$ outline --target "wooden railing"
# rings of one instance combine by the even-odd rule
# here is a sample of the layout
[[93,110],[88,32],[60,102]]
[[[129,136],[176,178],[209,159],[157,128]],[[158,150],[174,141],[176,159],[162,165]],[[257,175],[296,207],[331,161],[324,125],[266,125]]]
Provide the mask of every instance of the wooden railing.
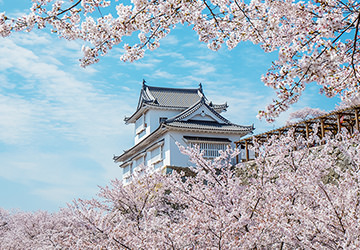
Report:
[[[320,116],[292,124],[276,129],[263,133],[239,140],[240,141],[235,142],[237,148],[241,148],[245,150],[245,159],[242,159],[242,161],[247,161],[251,160],[249,156],[249,145],[251,145],[254,138],[257,142],[262,143],[266,142],[270,138],[275,135],[276,136],[286,135],[290,129],[294,129],[295,136],[300,134],[305,137],[308,138],[312,132],[312,124],[319,124],[320,128],[318,132],[318,137],[323,138],[329,131],[333,136],[340,132],[342,128],[346,128],[350,134],[353,134],[355,130],[359,131],[359,118],[360,106],[356,106],[348,108],[331,112],[325,115]],[[237,162],[239,162],[239,158],[237,155]]]

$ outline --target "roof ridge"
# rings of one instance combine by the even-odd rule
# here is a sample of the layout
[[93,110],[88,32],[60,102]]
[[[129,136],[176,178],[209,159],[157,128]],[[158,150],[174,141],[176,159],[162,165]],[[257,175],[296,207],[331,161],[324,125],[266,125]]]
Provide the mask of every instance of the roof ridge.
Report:
[[196,88],[179,88],[167,87],[163,87],[153,86],[145,85],[146,89],[147,87],[151,92],[151,89],[156,90],[170,90],[175,91],[173,90],[178,91],[192,91],[194,92],[199,91],[200,87]]

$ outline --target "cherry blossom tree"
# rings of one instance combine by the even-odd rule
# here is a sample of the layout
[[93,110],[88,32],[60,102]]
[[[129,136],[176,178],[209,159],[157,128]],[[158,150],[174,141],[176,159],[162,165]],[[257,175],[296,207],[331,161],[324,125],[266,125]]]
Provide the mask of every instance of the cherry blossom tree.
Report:
[[[152,50],[159,47],[161,39],[167,36],[176,25],[185,24],[191,27],[199,36],[199,40],[208,44],[209,49],[217,50],[225,43],[230,50],[243,41],[250,41],[261,46],[265,52],[278,51],[278,58],[262,79],[266,85],[275,89],[278,98],[264,111],[260,111],[259,116],[271,121],[292,104],[297,101],[308,84],[314,82],[320,85],[322,93],[331,98],[338,94],[347,100],[359,92],[359,46],[360,3],[356,1],[326,0],[309,0],[305,1],[283,0],[252,0],[248,1],[234,0],[192,0],[188,1],[174,0],[132,0],[129,4],[111,2],[106,0],[72,0],[66,1],[44,0],[34,0],[29,13],[17,18],[12,18],[0,12],[0,36],[7,37],[14,31],[30,31],[35,27],[42,29],[48,27],[61,38],[84,41],[82,67],[99,61],[99,56],[104,55],[115,46],[123,46],[126,52],[120,58],[125,61],[133,61],[143,57],[146,49]],[[125,36],[137,36],[139,41],[133,44],[122,44]]]
[[360,93],[357,93],[357,94],[350,98],[346,98],[335,108],[338,109],[344,109],[346,108],[360,106]]
[[[118,180],[111,181],[111,186],[101,188],[98,198],[89,200],[77,200],[67,208],[52,214],[46,212],[26,213],[11,213],[0,210],[0,235],[4,240],[0,241],[0,248],[8,249],[21,248],[130,249],[152,248],[157,249],[292,249],[332,249],[336,248],[355,249],[360,248],[360,156],[359,133],[350,136],[344,131],[333,138],[328,135],[321,140],[316,135],[317,127],[313,127],[314,133],[309,138],[295,137],[293,131],[280,138],[273,137],[265,144],[255,144],[256,158],[253,162],[233,165],[231,159],[239,153],[229,148],[213,161],[205,159],[198,148],[179,148],[182,152],[188,155],[194,164],[190,169],[194,175],[187,176],[181,171],[166,175],[159,173],[152,173],[145,177],[136,178],[126,187]],[[316,147],[308,147],[308,145],[320,145]]]
[[[55,213],[40,211],[36,213],[0,211],[0,249],[119,249],[147,248],[162,249],[263,249],[273,248],[360,249],[360,133],[356,132],[350,136],[344,131],[333,137],[318,138],[315,126],[309,139],[297,136],[291,130],[287,136],[270,138],[265,144],[254,143],[255,161],[233,165],[231,160],[240,152],[229,149],[213,160],[204,159],[203,154],[198,148],[179,148],[189,156],[194,165],[189,176],[180,171],[167,175],[152,173],[134,179],[131,184],[124,187],[119,179],[112,181],[110,186],[101,188],[99,197],[89,200],[78,199],[67,207]],[[297,100],[308,84],[314,82],[320,85],[323,93],[330,97],[339,94],[346,100],[353,100],[359,91],[359,41],[360,3],[353,1],[326,0],[300,1],[276,0],[255,0],[244,2],[236,0],[167,1],[149,0],[132,0],[129,5],[102,0],[82,0],[68,1],[34,0],[28,15],[13,19],[4,13],[0,13],[0,35],[5,37],[16,31],[30,31],[34,28],[48,27],[62,38],[83,40],[85,44],[83,50],[82,67],[96,62],[112,48],[121,44],[125,36],[138,35],[139,43],[123,45],[126,51],[122,58],[125,62],[142,58],[146,49],[156,49],[162,39],[178,24],[188,24],[199,36],[199,40],[208,44],[210,49],[217,50],[225,43],[231,50],[241,41],[248,40],[260,45],[266,52],[277,50],[280,57],[263,77],[264,83],[277,91],[278,99],[258,115],[271,120]]]
[[327,112],[320,109],[316,108],[305,107],[305,108],[298,110],[290,114],[289,115],[288,119],[287,124],[290,124],[294,122],[305,121],[305,120],[313,118],[327,114]]

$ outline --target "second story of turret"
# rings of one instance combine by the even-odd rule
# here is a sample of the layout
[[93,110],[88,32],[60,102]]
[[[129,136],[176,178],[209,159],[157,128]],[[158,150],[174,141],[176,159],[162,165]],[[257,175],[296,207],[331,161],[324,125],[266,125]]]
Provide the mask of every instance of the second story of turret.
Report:
[[219,113],[226,110],[228,104],[215,105],[208,101],[204,95],[201,83],[198,88],[187,89],[175,88],[168,88],[148,86],[144,81],[140,94],[137,109],[130,117],[126,117],[125,120],[126,124],[135,124],[134,142],[137,144],[157,129],[158,129],[161,123],[179,114],[201,100],[202,99]]

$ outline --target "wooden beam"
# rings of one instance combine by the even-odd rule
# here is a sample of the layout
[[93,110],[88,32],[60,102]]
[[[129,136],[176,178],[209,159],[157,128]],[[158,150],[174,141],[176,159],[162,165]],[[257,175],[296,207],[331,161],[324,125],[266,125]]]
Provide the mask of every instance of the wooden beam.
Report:
[[354,112],[355,110],[355,127],[357,131],[360,131],[359,126],[359,111],[358,113],[359,109],[357,108],[355,108]]
[[342,112],[339,114],[346,115],[352,116],[354,114],[350,113]]
[[305,123],[306,127],[306,137],[308,140],[309,136],[309,124],[307,123]]
[[325,134],[325,124],[323,123],[325,123],[324,119],[322,119],[320,120],[321,126],[321,139],[324,138]]
[[248,142],[249,141],[245,140],[245,147],[246,161],[249,161],[249,153],[248,146]]
[[340,133],[341,131],[341,114],[337,114],[337,133]]

